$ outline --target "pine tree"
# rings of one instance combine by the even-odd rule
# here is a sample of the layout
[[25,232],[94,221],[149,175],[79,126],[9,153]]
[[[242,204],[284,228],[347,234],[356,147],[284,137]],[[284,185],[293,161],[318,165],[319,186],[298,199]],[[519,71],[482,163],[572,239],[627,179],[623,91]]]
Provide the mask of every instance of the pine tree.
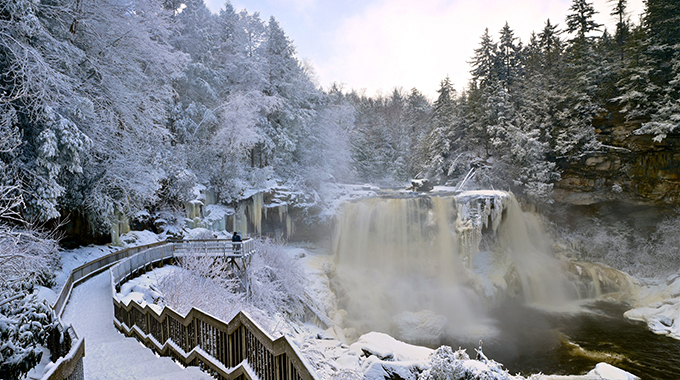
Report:
[[542,61],[548,71],[553,72],[561,69],[561,59],[564,47],[563,41],[559,37],[560,31],[557,25],[552,25],[548,19],[543,29],[538,36],[538,45],[542,52]]
[[427,157],[427,164],[428,178],[433,178],[437,181],[443,180],[447,174],[450,158],[452,151],[457,150],[462,131],[457,124],[456,103],[456,92],[449,78],[447,76],[441,83],[438,92],[438,98],[434,103],[432,109],[432,115],[430,121],[430,131],[423,144],[424,156]]
[[643,54],[649,57],[640,68],[646,75],[643,79],[648,82],[648,86],[644,89],[649,103],[649,122],[643,123],[642,127],[635,132],[641,134],[654,134],[654,141],[661,141],[670,133],[677,133],[680,119],[680,107],[678,103],[680,99],[680,87],[678,83],[680,76],[680,2],[667,0],[648,0],[643,18],[643,25],[648,38],[644,43],[648,46]]
[[499,66],[498,71],[498,77],[502,84],[507,88],[511,87],[516,80],[522,75],[521,70],[523,65],[521,55],[522,47],[515,44],[516,37],[515,37],[507,22],[506,23],[500,32],[500,37],[498,46],[497,61]]
[[480,46],[474,50],[475,54],[470,63],[472,67],[471,72],[473,81],[481,88],[491,83],[497,78],[498,72],[497,50],[498,48],[490,36],[487,28],[481,38]]
[[615,5],[610,14],[611,16],[615,16],[617,19],[616,29],[614,39],[619,49],[619,53],[620,61],[623,62],[625,50],[625,46],[630,36],[630,24],[627,11],[627,0],[609,0],[609,2],[615,2]]
[[430,103],[421,92],[413,88],[407,99],[404,122],[408,132],[409,142],[409,149],[410,155],[408,158],[408,177],[413,179],[422,169],[422,163],[427,161],[426,157],[421,156],[421,151],[417,148],[423,143],[428,131],[429,121],[431,117],[432,107]]
[[567,31],[576,35],[569,42],[565,51],[565,66],[562,89],[565,96],[565,100],[558,115],[559,127],[553,130],[553,148],[557,155],[572,156],[598,148],[592,123],[594,116],[602,109],[596,100],[598,91],[603,79],[602,68],[602,56],[595,50],[594,37],[588,35],[601,26],[593,21],[592,17],[596,13],[592,5],[585,0],[574,0],[570,10],[574,12],[567,16]]
[[593,5],[586,0],[573,0],[570,11],[574,12],[567,15],[566,19],[567,25],[567,32],[574,34],[576,34],[576,39],[585,40],[592,31],[598,30],[601,25],[594,21],[593,16],[597,13],[594,8]]

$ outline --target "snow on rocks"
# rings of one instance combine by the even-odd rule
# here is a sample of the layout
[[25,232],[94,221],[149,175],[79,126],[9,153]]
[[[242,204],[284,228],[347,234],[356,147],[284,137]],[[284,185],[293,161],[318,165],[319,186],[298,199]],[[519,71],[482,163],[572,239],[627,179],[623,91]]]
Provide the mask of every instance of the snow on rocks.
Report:
[[211,204],[205,207],[203,221],[214,230],[226,230],[228,226],[226,225],[227,217],[235,214],[234,208],[221,205]]
[[371,332],[361,336],[358,341],[349,346],[349,350],[360,356],[368,356],[373,355],[384,361],[423,361],[427,360],[434,350],[424,347],[409,344],[400,341],[386,334],[377,332]]
[[125,247],[134,246],[145,245],[155,243],[161,240],[158,235],[150,231],[130,231],[120,236],[121,241],[125,244]]
[[512,198],[511,194],[503,191],[489,190],[480,190],[478,191],[468,191],[461,193],[456,196],[456,202],[458,210],[459,220],[467,223],[468,221],[475,227],[481,230],[481,227],[490,228],[495,232],[500,224],[503,211],[507,206]]
[[380,190],[378,187],[367,184],[363,185],[328,183],[323,183],[319,193],[321,198],[327,200],[324,208],[320,216],[330,218],[334,217],[345,202],[352,201],[358,199],[376,196]]
[[600,363],[596,365],[596,368],[589,372],[589,375],[595,375],[599,377],[604,380],[639,380],[640,378],[628,372],[618,368],[606,363]]
[[672,275],[667,278],[665,282],[658,282],[655,284],[644,286],[637,298],[636,307],[624,313],[624,317],[634,320],[646,322],[651,331],[655,333],[668,336],[676,339],[680,339],[680,275]]
[[427,192],[432,191],[434,187],[432,183],[427,179],[412,179],[411,181],[411,185],[408,189],[419,192]]
[[433,350],[401,342],[384,333],[372,332],[361,336],[358,341],[349,346],[328,334],[313,334],[315,326],[305,325],[307,332],[299,333],[291,339],[300,347],[302,352],[315,367],[317,374],[323,379],[332,379],[344,377],[354,379],[377,380],[396,378],[407,380],[417,380],[419,374],[427,368],[429,357]]

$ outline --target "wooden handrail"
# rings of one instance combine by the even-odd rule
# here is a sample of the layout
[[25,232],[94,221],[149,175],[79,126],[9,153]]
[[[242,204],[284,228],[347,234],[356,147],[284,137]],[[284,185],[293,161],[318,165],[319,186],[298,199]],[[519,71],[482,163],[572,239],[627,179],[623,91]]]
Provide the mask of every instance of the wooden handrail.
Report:
[[[56,316],[60,319],[69,300],[73,289],[77,284],[111,267],[122,260],[130,257],[140,252],[147,251],[152,248],[169,245],[169,241],[160,241],[154,243],[121,249],[86,263],[72,270],[66,280],[52,308]],[[85,354],[84,345],[84,339],[78,339],[77,333],[70,325],[64,333],[69,335],[71,341],[76,342],[66,349],[67,353],[55,363],[48,373],[43,376],[42,380],[83,379],[82,359]],[[248,239],[241,243],[243,247],[241,250],[234,250],[232,245],[231,254],[237,256],[244,253],[248,255],[254,250],[253,239]],[[217,240],[193,240],[173,242],[171,246],[174,250],[175,245],[189,244],[189,249],[194,242],[205,244],[209,242],[218,242],[223,244],[232,241],[224,239]],[[247,368],[242,372],[247,376]],[[241,375],[241,370],[237,371]]]
[[125,248],[111,253],[86,263],[72,270],[64,284],[55,303],[52,307],[60,318],[63,314],[63,311],[70,297],[71,291],[76,284],[86,279],[107,269],[112,265],[124,258],[128,257],[143,250],[156,246],[167,244],[166,240],[136,247]]
[[[184,316],[166,306],[159,313],[148,305],[142,307],[136,302],[123,303],[116,295],[116,288],[136,273],[143,271],[153,264],[169,260],[175,257],[177,245],[184,243],[168,243],[167,245],[148,248],[110,267],[112,296],[114,307],[114,325],[127,336],[133,336],[152,349],[162,355],[168,355],[185,365],[196,365],[219,379],[236,379],[240,376],[250,379],[279,380],[317,380],[318,378],[311,367],[293,344],[284,336],[274,339],[259,326],[245,312],[239,312],[230,322],[225,322],[194,307]],[[256,376],[249,373],[249,366]]]
[[[61,319],[64,309],[70,298],[73,287],[79,283],[86,280],[96,274],[100,273],[122,259],[138,252],[154,246],[166,244],[165,240],[157,243],[122,249],[111,253],[86,263],[72,270],[69,274],[55,302],[51,307],[59,320],[59,324],[63,326]],[[43,375],[42,380],[84,380],[83,363],[82,359],[85,355],[85,346],[84,339],[78,339],[78,335],[72,326],[68,326],[64,332],[68,337],[59,343],[56,351],[54,347],[50,347],[53,354],[58,351],[64,350],[63,357],[59,358],[47,373]]]
[[54,366],[52,366],[48,372],[43,375],[42,380],[47,380],[84,379],[83,357],[85,356],[85,348],[84,339],[80,338],[68,353],[67,355],[57,360]]

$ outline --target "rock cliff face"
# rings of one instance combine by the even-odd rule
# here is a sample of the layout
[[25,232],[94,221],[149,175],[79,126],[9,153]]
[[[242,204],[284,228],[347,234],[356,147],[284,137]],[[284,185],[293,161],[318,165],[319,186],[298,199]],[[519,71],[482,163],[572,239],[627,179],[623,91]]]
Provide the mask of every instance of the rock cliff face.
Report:
[[602,115],[593,121],[599,141],[604,145],[602,151],[585,154],[573,160],[558,160],[558,164],[562,171],[562,180],[556,184],[554,196],[557,201],[578,205],[587,205],[610,201],[623,201],[640,204],[653,204],[680,205],[680,135],[670,135],[661,142],[654,142],[651,135],[636,135],[632,132],[639,128],[642,121],[626,121],[620,113],[614,111]]

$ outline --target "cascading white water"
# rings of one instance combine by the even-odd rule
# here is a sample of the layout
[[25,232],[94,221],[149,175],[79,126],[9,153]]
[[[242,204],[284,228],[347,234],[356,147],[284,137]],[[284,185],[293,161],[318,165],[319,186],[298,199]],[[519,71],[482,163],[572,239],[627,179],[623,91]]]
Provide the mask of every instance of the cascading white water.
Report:
[[463,335],[473,338],[485,338],[494,328],[485,322],[486,312],[494,301],[514,293],[529,303],[544,305],[558,304],[569,298],[568,283],[557,262],[542,243],[543,235],[538,220],[524,213],[511,194],[497,191],[484,191],[445,196],[424,196],[397,198],[371,198],[347,204],[340,216],[334,244],[337,272],[337,292],[339,304],[347,313],[346,327],[357,332],[382,331],[415,343],[436,343],[442,335]]

